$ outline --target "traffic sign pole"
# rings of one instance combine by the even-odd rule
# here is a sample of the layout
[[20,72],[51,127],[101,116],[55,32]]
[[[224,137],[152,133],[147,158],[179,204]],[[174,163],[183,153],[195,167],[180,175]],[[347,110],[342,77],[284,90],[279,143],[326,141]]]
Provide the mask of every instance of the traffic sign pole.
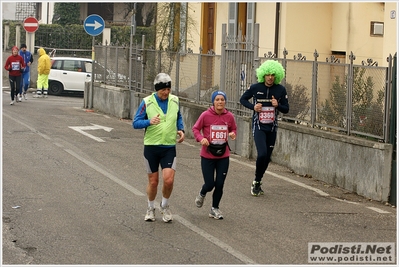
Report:
[[94,62],[95,58],[95,38],[93,35],[92,40],[92,59]]
[[34,54],[34,50],[33,52],[34,47],[32,45],[32,38],[34,41],[34,33],[27,33],[26,36],[26,44],[29,51],[33,54]]
[[92,40],[92,67],[91,84],[91,88],[89,96],[90,102],[89,108],[92,109],[93,107],[93,90],[94,86],[95,64],[95,38],[93,35]]
[[96,14],[92,14],[85,19],[83,25],[86,32],[87,33],[92,36],[92,66],[91,83],[89,95],[89,109],[93,108],[93,93],[94,83],[95,55],[95,36],[96,36],[102,33],[105,27],[105,23],[102,17]]

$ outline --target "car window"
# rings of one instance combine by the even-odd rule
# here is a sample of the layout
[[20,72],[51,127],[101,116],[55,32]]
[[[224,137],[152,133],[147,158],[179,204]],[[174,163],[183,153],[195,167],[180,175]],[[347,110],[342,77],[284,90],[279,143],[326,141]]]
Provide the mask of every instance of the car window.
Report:
[[54,60],[52,65],[51,68],[52,69],[56,69],[61,70],[62,68],[62,61],[60,60]]
[[64,60],[63,68],[61,69],[68,71],[74,71],[81,72],[82,70],[82,68],[81,61],[75,60]]

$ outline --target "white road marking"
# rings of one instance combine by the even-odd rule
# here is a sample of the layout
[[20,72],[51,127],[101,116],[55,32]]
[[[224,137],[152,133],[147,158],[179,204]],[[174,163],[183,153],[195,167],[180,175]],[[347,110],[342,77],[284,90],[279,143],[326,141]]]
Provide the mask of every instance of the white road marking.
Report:
[[95,170],[107,177],[111,180],[115,182],[134,194],[138,196],[144,196],[146,195],[132,186],[121,180],[115,176],[104,170],[100,167],[98,166],[94,163],[82,157],[73,151],[69,149],[64,149],[65,151],[76,158],[90,167]]
[[367,207],[367,208],[377,212],[380,213],[385,213],[383,214],[387,213],[391,213],[392,212],[385,211],[381,209],[373,207]]
[[333,197],[331,197],[332,199],[346,203],[357,205],[359,205],[359,203],[350,201],[337,198]]
[[242,261],[243,263],[248,264],[256,264],[254,265],[258,264],[243,254],[233,249],[232,247],[213,236],[209,234],[200,228],[191,223],[178,215],[174,215],[174,219],[175,219],[188,228],[199,235],[203,237],[212,243],[216,245],[233,256]]
[[94,124],[91,125],[93,126],[70,126],[68,127],[82,134],[95,140],[99,142],[105,142],[104,140],[100,138],[87,133],[87,132],[84,131],[91,130],[97,130],[102,129],[108,132],[110,132],[113,128],[108,127]]

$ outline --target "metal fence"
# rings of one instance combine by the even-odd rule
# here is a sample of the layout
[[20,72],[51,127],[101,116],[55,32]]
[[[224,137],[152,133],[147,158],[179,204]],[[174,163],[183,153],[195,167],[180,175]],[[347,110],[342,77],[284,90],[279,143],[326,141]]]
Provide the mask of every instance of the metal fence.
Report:
[[[283,82],[288,92],[290,104],[290,112],[281,117],[285,120],[322,129],[345,133],[349,135],[371,138],[387,142],[388,138],[389,115],[392,111],[390,107],[391,82],[387,74],[393,71],[391,67],[379,67],[369,64],[355,65],[353,62],[354,54],[349,55],[350,64],[343,64],[336,62],[317,62],[317,50],[314,61],[282,59],[278,59],[286,69],[286,76]],[[393,66],[391,60],[388,66]]]
[[[173,93],[187,101],[209,106],[211,93],[215,90],[224,90],[228,97],[227,108],[239,116],[251,116],[252,112],[239,103],[240,96],[252,83],[256,83],[255,69],[266,60],[277,60],[285,67],[286,75],[282,82],[288,92],[290,107],[290,113],[278,116],[282,120],[354,136],[359,136],[387,142],[390,129],[390,115],[396,111],[391,108],[393,65],[395,56],[388,55],[388,67],[378,67],[377,63],[370,59],[360,64],[355,63],[356,56],[351,53],[347,57],[348,63],[342,63],[333,57],[320,62],[316,49],[312,61],[299,54],[287,59],[288,51],[284,50],[282,58],[278,58],[271,52],[262,56],[258,56],[259,40],[259,24],[255,24],[253,39],[243,37],[240,33],[236,36],[227,36],[226,24],[222,24],[222,55],[216,55],[211,51],[205,54],[200,48],[198,53],[177,53],[144,48],[145,38],[143,34],[141,44],[134,44],[129,47],[112,44],[95,45],[95,68],[96,78],[107,84],[125,87],[140,92],[149,93],[153,92],[153,80],[157,73],[162,72],[168,73],[172,78]],[[56,48],[57,56],[74,56],[92,58],[92,49],[74,48],[76,49]],[[65,35],[64,32],[58,33],[51,32],[38,39],[38,43],[48,51],[55,51],[52,42],[57,38]],[[73,43],[80,37],[74,37]]]
[[124,47],[96,45],[95,49],[96,61],[116,75],[103,79],[104,83],[130,88],[136,92],[153,93],[153,80],[157,73],[162,72],[168,73],[172,79],[172,91],[183,100],[207,106],[211,105],[210,98],[213,91],[220,89],[225,91],[228,99],[227,108],[238,116],[251,116],[253,112],[240,105],[239,100],[242,93],[253,83],[257,83],[255,72],[256,68],[266,60],[277,60],[283,65],[286,71],[286,76],[282,82],[288,93],[290,108],[289,114],[279,115],[281,120],[353,136],[359,136],[388,143],[390,113],[395,111],[391,109],[391,104],[392,71],[393,59],[391,55],[387,58],[389,67],[379,67],[372,59],[359,65],[354,63],[355,57],[352,53],[348,57],[350,63],[341,63],[337,60],[318,61],[318,54],[315,50],[313,60],[308,60],[299,54],[292,59],[287,59],[288,51],[283,52],[284,58],[276,58],[271,52],[260,58],[257,54],[256,30],[254,40],[242,40],[235,38],[229,38],[224,33],[222,48],[222,55],[216,55],[211,52],[207,54],[200,53],[180,53],[146,49],[141,46],[135,45],[131,53],[131,61],[129,62],[129,49]]

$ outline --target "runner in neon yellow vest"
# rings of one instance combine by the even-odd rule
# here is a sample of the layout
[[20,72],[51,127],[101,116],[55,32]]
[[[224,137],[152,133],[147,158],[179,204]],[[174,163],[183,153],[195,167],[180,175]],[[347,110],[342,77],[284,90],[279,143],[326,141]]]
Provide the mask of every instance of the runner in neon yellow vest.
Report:
[[163,182],[162,195],[162,200],[160,204],[160,210],[164,222],[171,222],[173,217],[169,207],[169,199],[173,189],[174,177],[176,169],[176,143],[183,142],[185,138],[183,120],[180,111],[178,97],[171,94],[171,79],[169,75],[164,73],[159,73],[154,80],[154,85],[156,92],[144,98],[140,104],[133,119],[132,125],[134,129],[145,129],[144,138],[144,156],[148,177],[148,184],[146,189],[148,200],[148,206],[145,218],[146,221],[155,221],[155,201],[159,179],[159,167],[161,165]]

